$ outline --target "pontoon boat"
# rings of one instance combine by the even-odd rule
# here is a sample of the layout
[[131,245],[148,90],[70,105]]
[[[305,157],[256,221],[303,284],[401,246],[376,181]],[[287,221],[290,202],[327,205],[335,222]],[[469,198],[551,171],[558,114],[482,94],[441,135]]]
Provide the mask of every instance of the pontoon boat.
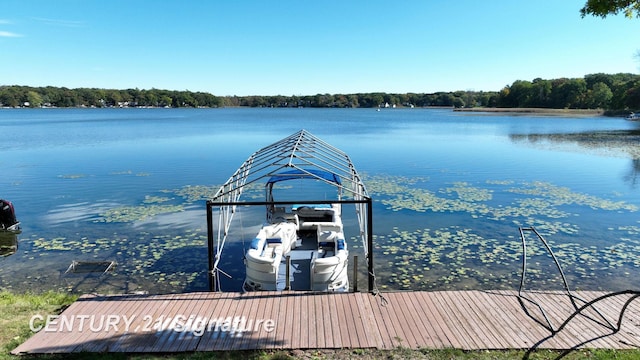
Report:
[[[360,238],[368,266],[370,290],[373,285],[373,268],[371,256],[371,199],[367,194],[361,179],[347,155],[305,131],[305,129],[260,150],[250,156],[207,204],[209,253],[209,277],[211,290],[220,290],[220,275],[228,274],[219,268],[222,252],[230,233],[230,226],[238,205],[266,205],[266,216],[250,242],[244,257],[245,276],[242,288],[246,291],[267,290],[271,291],[288,290],[319,291],[349,291],[350,286],[348,266],[349,262],[347,242]],[[247,186],[264,183],[265,201],[241,201],[240,197]],[[355,205],[355,213],[344,218],[343,205]],[[213,219],[214,209],[218,210],[217,232]],[[346,228],[350,237],[345,236]]]

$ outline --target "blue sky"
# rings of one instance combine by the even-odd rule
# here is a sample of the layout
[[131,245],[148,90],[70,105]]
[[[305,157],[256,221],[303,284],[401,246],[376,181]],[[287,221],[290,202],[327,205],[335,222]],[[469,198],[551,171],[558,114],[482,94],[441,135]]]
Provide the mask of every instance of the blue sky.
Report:
[[580,17],[579,10],[586,0],[480,0],[334,1],[242,1],[197,0],[193,1],[140,0],[135,1],[51,0],[3,0],[0,12],[0,85],[160,89],[203,91],[219,95],[310,95],[321,93],[389,92],[394,93],[470,90],[497,91],[516,80],[531,80],[538,78],[580,77],[593,73],[638,73],[640,69],[640,19],[625,19],[622,15],[606,18]]

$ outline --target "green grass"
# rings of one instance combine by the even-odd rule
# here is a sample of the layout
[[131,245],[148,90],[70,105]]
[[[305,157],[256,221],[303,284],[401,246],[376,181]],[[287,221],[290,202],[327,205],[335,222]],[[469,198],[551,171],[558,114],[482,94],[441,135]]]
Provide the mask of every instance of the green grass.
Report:
[[65,307],[75,301],[77,297],[72,295],[52,292],[47,292],[39,294],[15,294],[5,291],[0,291],[0,359],[7,359],[12,358],[9,354],[9,352],[32,335],[29,325],[30,318],[35,315],[43,315],[59,313]]
[[[5,291],[0,291],[0,360],[36,359],[59,359],[116,360],[171,359],[198,360],[203,359],[245,360],[324,359],[423,359],[427,360],[478,359],[483,360],[522,359],[526,352],[522,350],[492,351],[465,351],[457,349],[425,349],[413,350],[402,347],[392,350],[360,349],[349,349],[329,350],[325,349],[305,350],[279,350],[267,351],[263,350],[212,352],[206,353],[154,354],[132,354],[110,353],[101,354],[85,353],[58,355],[30,356],[14,356],[9,353],[33,334],[29,328],[29,321],[33,315],[59,314],[64,308],[76,300],[77,296],[63,293],[47,292],[39,294],[15,294]],[[640,358],[640,350],[575,350],[563,358],[568,360],[587,359],[605,360],[612,359],[628,360]],[[539,350],[530,355],[530,359],[554,359],[563,353],[559,351]]]

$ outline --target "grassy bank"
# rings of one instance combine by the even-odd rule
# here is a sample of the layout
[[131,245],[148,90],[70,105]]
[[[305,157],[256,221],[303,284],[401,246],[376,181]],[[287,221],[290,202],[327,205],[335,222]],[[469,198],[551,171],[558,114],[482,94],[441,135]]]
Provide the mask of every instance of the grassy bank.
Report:
[[30,320],[35,314],[43,315],[59,313],[62,309],[72,303],[77,297],[72,295],[52,292],[48,292],[40,294],[15,294],[5,291],[0,291],[0,359],[11,358],[9,354],[16,346],[23,342],[32,335],[29,325]]
[[474,108],[457,108],[453,111],[460,112],[477,112],[513,114],[518,114],[558,116],[597,116],[604,115],[604,110],[598,109],[561,109],[539,108],[496,108],[476,107]]
[[[251,351],[235,351],[203,353],[157,354],[103,354],[81,353],[70,355],[50,355],[34,357],[40,359],[182,359],[188,360],[215,359],[242,360],[246,359],[265,360],[298,359],[361,359],[367,360],[380,359],[477,359],[520,359],[526,354],[521,350],[499,351],[465,351],[453,349],[435,350],[427,349],[413,350],[402,348],[392,350],[354,349],[324,350],[326,349],[308,350],[266,351],[257,350]],[[33,356],[21,357],[10,355],[10,351],[32,335],[29,325],[32,315],[42,315],[57,314],[78,298],[73,295],[51,292],[39,294],[15,294],[0,290],[0,360],[34,358]],[[579,350],[570,353],[564,359],[640,359],[640,350],[625,351],[605,350]],[[545,350],[540,350],[531,355],[531,359],[554,359],[562,353]]]

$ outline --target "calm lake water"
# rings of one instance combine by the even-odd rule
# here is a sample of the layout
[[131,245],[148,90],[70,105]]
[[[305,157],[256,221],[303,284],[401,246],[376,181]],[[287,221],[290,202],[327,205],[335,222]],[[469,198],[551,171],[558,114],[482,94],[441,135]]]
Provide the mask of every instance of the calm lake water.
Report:
[[[5,249],[17,241],[17,252],[0,258],[0,289],[55,289],[79,292],[177,292],[207,289],[207,262],[205,201],[251,153],[303,128],[350,155],[374,200],[375,267],[379,289],[515,289],[519,284],[522,251],[517,226],[534,226],[552,245],[574,289],[636,290],[640,266],[640,196],[636,142],[629,145],[623,140],[638,131],[639,123],[600,117],[551,117],[478,114],[429,109],[152,109],[4,109],[0,111],[0,196],[13,202],[23,230],[16,238],[3,234],[0,244]],[[228,247],[222,269],[234,277],[224,284],[228,291],[239,290],[244,275],[243,250],[264,217],[261,211],[245,211]],[[559,279],[542,247],[531,239],[527,284],[533,288],[558,288]],[[73,261],[117,261],[115,270],[107,274],[65,272]],[[350,255],[359,255],[364,270],[362,248],[355,243],[350,245]],[[366,288],[364,273],[359,276],[361,288]]]

